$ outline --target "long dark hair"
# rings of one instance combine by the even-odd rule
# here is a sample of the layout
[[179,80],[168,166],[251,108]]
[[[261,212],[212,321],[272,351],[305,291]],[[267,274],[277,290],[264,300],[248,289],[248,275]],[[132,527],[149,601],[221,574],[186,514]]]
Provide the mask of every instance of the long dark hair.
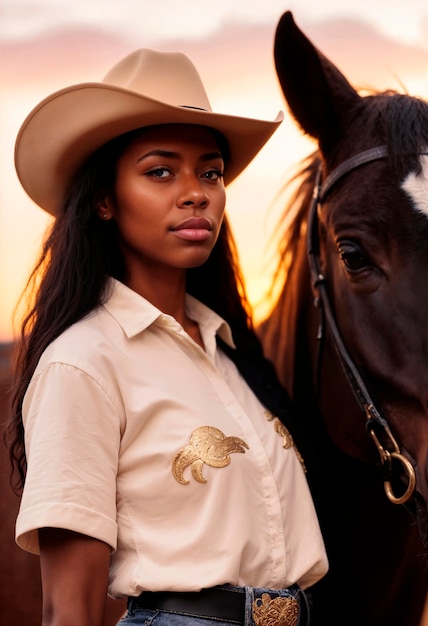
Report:
[[[38,261],[30,277],[24,294],[29,297],[28,312],[23,319],[16,357],[11,413],[5,436],[11,459],[14,489],[19,492],[25,482],[26,462],[22,416],[23,399],[40,357],[49,344],[74,323],[81,319],[107,298],[106,287],[109,275],[124,282],[126,269],[117,239],[115,221],[101,221],[95,210],[97,196],[113,194],[116,177],[116,167],[119,157],[138,131],[132,131],[113,140],[98,150],[86,163],[74,180],[60,212],[47,235]],[[218,239],[209,258],[202,266],[189,269],[187,275],[187,291],[226,319],[238,333],[254,335],[251,318],[251,310],[245,294],[244,281],[239,267],[237,250],[226,218],[222,225]],[[220,138],[220,147],[227,163],[227,148],[224,138]]]

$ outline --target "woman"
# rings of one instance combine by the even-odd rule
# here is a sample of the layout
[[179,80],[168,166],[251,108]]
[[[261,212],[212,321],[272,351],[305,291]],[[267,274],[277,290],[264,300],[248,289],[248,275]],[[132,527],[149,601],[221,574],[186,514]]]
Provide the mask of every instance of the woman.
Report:
[[269,409],[285,413],[287,401],[262,353],[253,331],[230,232],[224,216],[225,186],[243,170],[272,134],[282,117],[270,122],[213,113],[196,69],[184,55],[140,50],[120,61],[101,82],[68,87],[44,99],[25,120],[16,143],[16,168],[23,186],[32,199],[56,218],[33,276],[33,305],[23,324],[11,427],[11,454],[25,482],[16,533],[20,547],[40,554],[43,591],[43,626],[100,626],[107,592],[114,598],[128,597],[128,614],[122,624],[266,624],[272,613],[283,616],[268,624],[306,624],[305,589],[326,573],[326,554],[297,450],[282,442],[287,433]]

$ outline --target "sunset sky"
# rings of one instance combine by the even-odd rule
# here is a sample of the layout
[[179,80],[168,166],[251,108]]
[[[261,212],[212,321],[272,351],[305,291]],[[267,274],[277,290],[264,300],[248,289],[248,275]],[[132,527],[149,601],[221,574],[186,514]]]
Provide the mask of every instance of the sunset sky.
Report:
[[[275,77],[272,49],[276,25],[283,11],[291,9],[298,24],[322,51],[338,65],[356,87],[392,88],[428,98],[428,6],[425,0],[288,0],[218,0],[214,3],[200,0],[48,0],[0,0],[0,79],[2,88],[0,104],[0,342],[13,338],[12,313],[37,254],[49,217],[29,200],[17,181],[13,163],[14,140],[20,125],[33,106],[53,91],[74,83],[99,80],[122,57],[136,48],[149,47],[166,51],[182,51],[192,59],[203,78],[214,110],[248,116],[274,119],[279,109],[286,109]],[[282,208],[275,201],[275,196],[290,173],[290,168],[313,149],[313,144],[301,134],[287,114],[284,123],[255,160],[229,189],[228,212],[237,241],[250,297],[260,317],[264,309],[257,306],[270,286],[273,269],[269,242]]]

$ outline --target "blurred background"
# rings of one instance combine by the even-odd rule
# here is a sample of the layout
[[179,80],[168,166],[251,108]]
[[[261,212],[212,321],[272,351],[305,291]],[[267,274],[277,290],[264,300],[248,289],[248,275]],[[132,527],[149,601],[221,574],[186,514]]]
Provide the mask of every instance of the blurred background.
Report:
[[[0,0],[0,343],[10,342],[14,336],[13,312],[38,252],[49,217],[26,196],[16,177],[13,161],[14,141],[20,125],[33,106],[53,91],[74,83],[100,80],[117,60],[138,47],[149,47],[166,51],[183,51],[193,60],[204,80],[214,109],[224,112],[273,119],[279,110],[285,108],[277,83],[273,62],[273,37],[278,19],[285,10],[290,9],[299,25],[323,52],[333,60],[357,87],[390,88],[428,97],[428,6],[424,0],[322,0],[216,0],[215,4],[196,0],[159,0],[152,2],[145,0]],[[314,148],[287,116],[282,126],[246,171],[229,187],[228,210],[237,241],[249,296],[258,319],[262,318],[269,302],[267,296],[275,263],[275,251],[271,238],[282,208],[275,199],[291,168]]]

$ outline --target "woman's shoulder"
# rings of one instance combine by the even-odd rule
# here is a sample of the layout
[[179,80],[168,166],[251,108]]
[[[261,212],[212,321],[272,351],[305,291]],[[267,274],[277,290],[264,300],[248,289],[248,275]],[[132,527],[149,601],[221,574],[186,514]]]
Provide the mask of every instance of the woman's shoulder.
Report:
[[116,333],[114,321],[101,306],[70,326],[51,342],[42,355],[37,369],[45,368],[49,364],[57,363],[67,365],[72,365],[84,369],[88,366],[98,366],[107,353],[112,353],[114,340]]

